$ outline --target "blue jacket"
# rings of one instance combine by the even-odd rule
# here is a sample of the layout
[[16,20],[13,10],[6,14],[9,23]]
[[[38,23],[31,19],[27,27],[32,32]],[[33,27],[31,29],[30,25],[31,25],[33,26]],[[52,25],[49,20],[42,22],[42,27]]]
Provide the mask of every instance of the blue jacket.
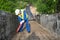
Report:
[[18,15],[18,19],[20,23],[22,20],[27,20],[28,18],[28,16],[25,10],[24,11],[21,15]]

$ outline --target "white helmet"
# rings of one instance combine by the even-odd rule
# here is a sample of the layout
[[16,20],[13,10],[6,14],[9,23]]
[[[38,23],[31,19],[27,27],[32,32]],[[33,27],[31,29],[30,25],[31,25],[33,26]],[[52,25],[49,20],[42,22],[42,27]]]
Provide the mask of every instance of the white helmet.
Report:
[[18,15],[21,11],[18,9],[15,10],[15,15]]

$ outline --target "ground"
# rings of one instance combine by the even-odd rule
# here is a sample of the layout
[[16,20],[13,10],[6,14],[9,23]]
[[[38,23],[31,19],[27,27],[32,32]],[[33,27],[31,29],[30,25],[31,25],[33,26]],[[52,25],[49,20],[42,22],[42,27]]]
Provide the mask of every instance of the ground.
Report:
[[57,35],[53,32],[51,32],[47,29],[42,26],[36,22],[34,21],[30,21],[31,28],[31,32],[29,33],[28,33],[25,28],[23,31],[24,32],[20,32],[15,35],[12,39],[13,40],[57,40],[56,37],[57,39]]

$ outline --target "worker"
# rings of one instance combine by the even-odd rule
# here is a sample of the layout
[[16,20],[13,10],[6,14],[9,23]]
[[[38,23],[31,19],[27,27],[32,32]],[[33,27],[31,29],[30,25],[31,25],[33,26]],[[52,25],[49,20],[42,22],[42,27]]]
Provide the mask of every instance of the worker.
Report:
[[19,27],[17,28],[17,32],[22,32],[23,30],[24,23],[26,23],[26,29],[28,32],[29,34],[30,32],[30,25],[28,21],[28,16],[25,10],[26,9],[22,10],[16,9],[15,12],[16,15],[18,15],[18,19],[20,23]]

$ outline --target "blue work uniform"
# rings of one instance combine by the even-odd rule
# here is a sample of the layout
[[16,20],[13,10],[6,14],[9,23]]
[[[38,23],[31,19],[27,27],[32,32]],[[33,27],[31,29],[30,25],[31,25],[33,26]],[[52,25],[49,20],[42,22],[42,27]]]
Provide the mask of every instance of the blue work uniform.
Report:
[[22,14],[23,15],[18,16],[18,19],[20,23],[23,19],[25,21],[20,28],[18,32],[22,32],[23,30],[24,23],[26,23],[26,29],[29,33],[30,31],[30,25],[28,21],[28,16],[25,10],[24,11]]

